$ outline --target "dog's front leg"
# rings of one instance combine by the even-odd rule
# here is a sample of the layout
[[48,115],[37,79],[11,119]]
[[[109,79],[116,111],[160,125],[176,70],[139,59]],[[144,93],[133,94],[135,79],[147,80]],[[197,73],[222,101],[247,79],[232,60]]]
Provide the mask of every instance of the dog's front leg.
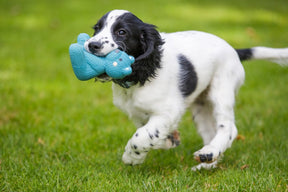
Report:
[[125,151],[122,157],[123,163],[133,165],[143,163],[150,149],[167,149],[175,147],[179,145],[180,143],[179,133],[176,129],[177,126],[174,125],[179,122],[171,122],[169,119],[157,116],[153,116],[155,117],[151,117],[146,125],[136,130],[136,132],[128,142],[125,148]]

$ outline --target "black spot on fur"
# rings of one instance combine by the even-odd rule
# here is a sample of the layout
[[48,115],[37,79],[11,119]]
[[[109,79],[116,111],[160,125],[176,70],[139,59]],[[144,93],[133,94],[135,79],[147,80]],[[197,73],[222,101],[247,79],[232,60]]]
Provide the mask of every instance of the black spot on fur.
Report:
[[136,151],[135,150],[135,154],[140,155],[140,152]]
[[207,159],[206,155],[201,155],[199,156],[200,158],[201,163],[202,162],[206,162],[207,160]]
[[167,140],[168,138],[172,143],[172,145],[179,146],[180,144],[180,140],[175,139],[173,135],[174,134],[171,134],[167,136]]
[[209,154],[199,155],[200,161],[203,162],[211,162],[213,158],[213,153],[211,153]]
[[210,161],[212,161],[213,155],[213,153],[209,154],[207,154],[207,159],[208,163]]
[[136,149],[138,148],[137,145],[133,145],[133,148]]
[[248,48],[249,49],[236,49],[236,51],[241,61],[243,61],[251,59],[253,55],[253,53],[252,49]]
[[156,138],[159,138],[159,133],[160,133],[158,129],[156,129],[155,134],[154,134]]
[[179,84],[180,90],[183,96],[186,97],[190,95],[196,88],[198,79],[194,67],[190,61],[184,55],[180,54],[179,56],[178,54],[178,61],[180,65],[180,72],[179,77],[180,79]]

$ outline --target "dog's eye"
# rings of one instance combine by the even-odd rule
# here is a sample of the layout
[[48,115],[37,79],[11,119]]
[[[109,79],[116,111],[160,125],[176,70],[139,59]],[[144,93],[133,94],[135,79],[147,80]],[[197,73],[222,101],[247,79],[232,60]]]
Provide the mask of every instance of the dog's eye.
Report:
[[94,35],[100,31],[100,26],[98,25],[96,25],[93,27],[94,31]]
[[118,30],[117,34],[120,36],[122,36],[126,35],[126,31],[122,29]]

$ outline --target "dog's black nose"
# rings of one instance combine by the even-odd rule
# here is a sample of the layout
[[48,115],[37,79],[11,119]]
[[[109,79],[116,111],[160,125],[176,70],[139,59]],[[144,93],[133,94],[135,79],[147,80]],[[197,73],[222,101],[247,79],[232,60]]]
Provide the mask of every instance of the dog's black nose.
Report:
[[102,47],[102,43],[98,42],[90,42],[88,45],[89,51],[93,53],[94,53],[98,52],[101,48]]

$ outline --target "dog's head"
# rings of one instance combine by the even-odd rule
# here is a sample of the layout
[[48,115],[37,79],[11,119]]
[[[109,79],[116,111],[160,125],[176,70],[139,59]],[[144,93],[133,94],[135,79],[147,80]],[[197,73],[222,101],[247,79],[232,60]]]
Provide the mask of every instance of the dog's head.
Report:
[[128,55],[132,55],[136,60],[132,67],[133,73],[122,81],[130,81],[136,83],[144,84],[146,80],[156,75],[156,69],[160,67],[161,49],[163,42],[155,26],[143,22],[130,12],[123,10],[114,10],[109,12],[102,17],[93,28],[94,32],[93,36],[86,42],[84,46],[86,50],[98,56],[104,56],[116,49],[119,49],[126,52]]

